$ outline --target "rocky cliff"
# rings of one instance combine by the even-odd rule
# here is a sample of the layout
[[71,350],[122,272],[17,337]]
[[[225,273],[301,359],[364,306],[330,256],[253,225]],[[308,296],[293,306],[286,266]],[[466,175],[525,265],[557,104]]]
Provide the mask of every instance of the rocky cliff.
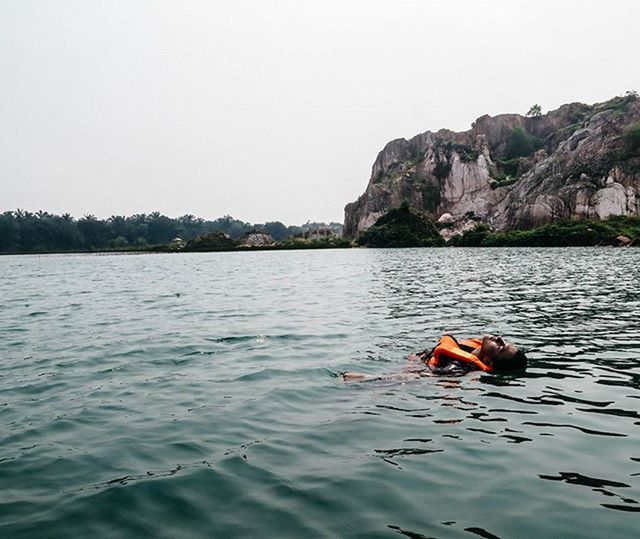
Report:
[[470,217],[486,223],[496,231],[537,226],[562,218],[577,217],[602,219],[612,215],[640,215],[640,99],[635,91],[603,103],[592,105],[570,103],[544,115],[532,116],[505,114],[492,117],[486,115],[478,118],[467,132],[455,132],[443,129],[435,133],[428,131],[409,139],[399,139],[389,142],[375,160],[368,185],[363,195],[345,207],[344,235],[351,238],[368,228],[381,216],[404,201],[434,220],[448,213],[446,218],[459,223]]

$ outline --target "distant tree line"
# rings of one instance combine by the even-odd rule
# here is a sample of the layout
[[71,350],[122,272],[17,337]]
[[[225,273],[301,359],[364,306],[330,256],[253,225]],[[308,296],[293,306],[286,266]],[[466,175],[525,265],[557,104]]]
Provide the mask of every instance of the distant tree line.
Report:
[[188,214],[177,218],[170,218],[158,212],[128,216],[113,215],[107,219],[99,219],[92,215],[86,215],[77,220],[68,213],[57,215],[42,211],[34,213],[18,209],[0,214],[0,252],[36,252],[114,249],[141,249],[148,246],[168,243],[177,237],[187,240],[216,231],[221,231],[236,239],[251,231],[260,230],[269,234],[277,241],[281,241],[289,237],[301,234],[312,228],[328,227],[340,232],[342,226],[338,223],[308,223],[298,226],[287,226],[278,221],[255,224],[241,221],[227,215],[211,221]]

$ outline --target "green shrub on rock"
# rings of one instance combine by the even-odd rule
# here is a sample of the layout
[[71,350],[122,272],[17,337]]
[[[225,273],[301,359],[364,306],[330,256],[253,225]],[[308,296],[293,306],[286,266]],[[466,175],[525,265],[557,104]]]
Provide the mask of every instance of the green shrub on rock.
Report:
[[528,156],[532,154],[543,146],[543,142],[536,137],[527,133],[525,130],[520,127],[515,127],[512,131],[506,145],[505,156],[505,160],[510,160],[515,158]]
[[468,247],[477,247],[482,245],[485,240],[490,234],[490,230],[486,224],[478,224],[473,229],[468,231],[461,235],[457,235],[452,237],[447,244],[451,246]]
[[626,151],[629,156],[633,155],[637,155],[640,151],[640,122],[635,122],[628,125],[623,134],[623,138],[626,146]]
[[374,225],[359,236],[356,242],[360,245],[370,247],[427,247],[444,245],[444,241],[434,224],[423,215],[414,210],[405,202],[398,208],[393,209],[378,219]]
[[433,173],[436,178],[442,181],[442,180],[446,179],[451,171],[452,167],[451,163],[445,160],[438,160],[435,165]]

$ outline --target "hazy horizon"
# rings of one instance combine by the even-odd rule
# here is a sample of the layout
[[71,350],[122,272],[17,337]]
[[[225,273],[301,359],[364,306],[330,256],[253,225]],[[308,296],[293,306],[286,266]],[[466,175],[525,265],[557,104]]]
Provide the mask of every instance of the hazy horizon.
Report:
[[640,3],[629,0],[607,2],[444,1],[283,1],[218,3],[161,1],[107,2],[73,0],[50,2],[0,0],[0,59],[5,80],[0,90],[0,162],[4,164],[0,189],[0,212],[17,208],[103,217],[159,211],[174,218],[189,213],[209,220],[226,215],[251,223],[270,221],[298,224],[308,221],[343,221],[343,207],[364,192],[374,159],[389,140],[444,128],[463,131],[481,114],[524,113],[536,102],[547,112],[567,102],[598,102],[640,87],[640,72],[634,40],[640,18]]

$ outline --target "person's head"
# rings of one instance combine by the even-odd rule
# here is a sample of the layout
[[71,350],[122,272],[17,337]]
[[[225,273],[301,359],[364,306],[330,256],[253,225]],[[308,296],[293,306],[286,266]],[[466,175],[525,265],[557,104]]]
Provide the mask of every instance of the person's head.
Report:
[[481,349],[481,354],[491,366],[493,370],[498,371],[521,370],[526,368],[527,364],[527,358],[523,351],[517,349],[513,343],[507,342],[499,336],[491,335],[485,335],[482,340]]

